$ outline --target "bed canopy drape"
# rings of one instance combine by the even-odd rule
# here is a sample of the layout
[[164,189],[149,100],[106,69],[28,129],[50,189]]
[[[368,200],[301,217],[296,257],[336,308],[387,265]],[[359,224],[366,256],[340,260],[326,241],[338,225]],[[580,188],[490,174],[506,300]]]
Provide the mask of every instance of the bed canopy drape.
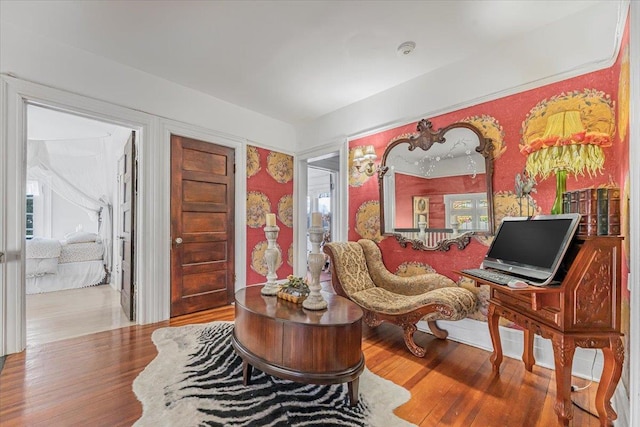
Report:
[[28,180],[36,180],[40,183],[48,186],[56,193],[65,199],[81,208],[93,219],[98,221],[99,227],[98,233],[102,240],[105,250],[104,262],[107,270],[111,272],[112,260],[112,190],[109,179],[109,169],[108,165],[109,153],[105,138],[92,138],[88,139],[46,141],[28,140],[27,173]]

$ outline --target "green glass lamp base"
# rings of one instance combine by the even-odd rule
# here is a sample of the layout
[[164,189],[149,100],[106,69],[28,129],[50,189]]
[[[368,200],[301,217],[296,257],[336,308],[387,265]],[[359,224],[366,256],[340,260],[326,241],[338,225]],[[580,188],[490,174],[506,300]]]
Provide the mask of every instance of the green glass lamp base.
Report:
[[563,194],[566,190],[566,184],[567,170],[558,170],[556,173],[556,197],[553,205],[551,210],[551,214],[563,214]]

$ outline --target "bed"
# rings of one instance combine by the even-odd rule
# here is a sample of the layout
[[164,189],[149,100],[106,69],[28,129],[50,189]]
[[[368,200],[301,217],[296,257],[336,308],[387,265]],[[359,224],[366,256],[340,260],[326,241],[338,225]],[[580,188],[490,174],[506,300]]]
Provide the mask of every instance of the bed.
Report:
[[84,233],[82,234],[74,234],[61,241],[53,239],[36,237],[26,242],[26,294],[32,294],[87,287],[107,283],[109,276],[104,261],[105,246],[95,233]]

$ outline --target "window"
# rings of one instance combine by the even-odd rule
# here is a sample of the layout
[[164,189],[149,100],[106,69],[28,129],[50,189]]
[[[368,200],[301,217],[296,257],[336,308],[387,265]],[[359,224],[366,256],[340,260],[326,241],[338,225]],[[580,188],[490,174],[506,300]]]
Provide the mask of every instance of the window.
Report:
[[34,237],[36,207],[35,202],[35,196],[38,196],[40,194],[38,181],[32,180],[28,180],[26,188],[26,226],[25,233],[26,239],[30,239]]
[[34,194],[27,194],[26,197],[26,238],[29,239],[33,238],[34,234]]
[[446,226],[455,230],[466,231],[488,231],[488,214],[486,193],[470,193],[468,194],[456,194],[444,196],[445,206],[445,210],[447,222]]
[[[331,197],[330,193],[321,193],[317,195],[318,205],[317,209],[322,215],[322,225],[325,229],[330,227],[331,207]],[[311,201],[310,197],[307,197],[307,226],[310,227],[311,225]]]

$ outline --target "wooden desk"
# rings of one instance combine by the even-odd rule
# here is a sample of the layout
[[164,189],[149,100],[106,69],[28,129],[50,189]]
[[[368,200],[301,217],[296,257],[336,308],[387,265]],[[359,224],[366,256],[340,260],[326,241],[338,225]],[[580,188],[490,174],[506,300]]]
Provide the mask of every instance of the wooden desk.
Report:
[[488,284],[490,288],[488,323],[494,351],[491,357],[494,372],[498,372],[503,356],[499,333],[499,317],[503,317],[524,328],[524,350],[522,358],[526,369],[530,372],[535,363],[533,352],[533,333],[551,339],[554,355],[557,397],[554,409],[561,425],[567,425],[573,417],[573,408],[571,398],[571,375],[573,358],[576,347],[602,349],[604,358],[603,370],[596,395],[596,406],[601,425],[608,426],[617,418],[610,401],[621,375],[624,353],[620,330],[621,302],[620,276],[621,272],[621,238],[614,236],[577,237],[564,259],[568,270],[561,284],[544,287],[531,286],[521,289],[515,289],[473,278],[479,284]]
[[357,305],[345,298],[330,294],[322,294],[329,306],[323,310],[308,310],[297,304],[272,296],[263,296],[260,292],[263,286],[250,286],[235,292],[235,324],[232,340],[233,347],[243,360],[243,378],[245,385],[249,383],[253,366],[268,374],[296,382],[318,384],[335,384],[347,382],[350,402],[352,406],[358,403],[358,388],[359,376],[364,369],[364,357],[361,350],[362,334],[362,311]]

